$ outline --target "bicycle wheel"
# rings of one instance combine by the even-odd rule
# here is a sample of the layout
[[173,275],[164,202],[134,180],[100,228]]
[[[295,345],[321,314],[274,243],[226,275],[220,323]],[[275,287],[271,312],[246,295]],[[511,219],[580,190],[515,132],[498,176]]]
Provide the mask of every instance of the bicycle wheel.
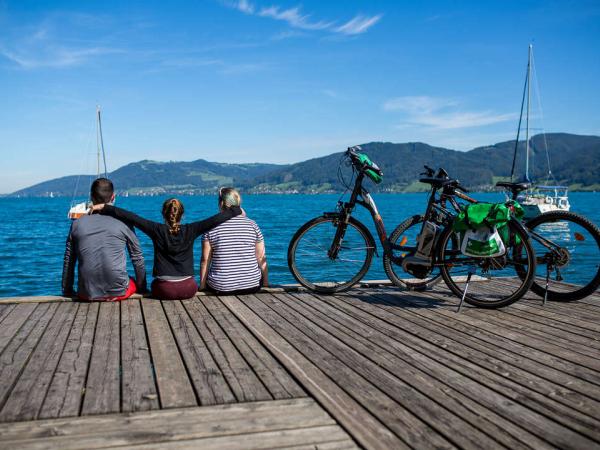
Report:
[[368,270],[376,247],[373,237],[365,226],[353,218],[350,219],[343,237],[338,255],[333,259],[329,257],[328,252],[335,236],[340,223],[336,218],[326,217],[318,217],[308,222],[299,229],[293,237],[288,248],[288,267],[295,278],[302,286],[314,291],[324,293],[332,293],[347,290],[363,278]]
[[[390,249],[391,254],[386,252],[383,259],[384,271],[394,285],[408,289],[417,291],[424,290],[433,286],[441,280],[441,274],[437,265],[426,278],[420,279],[404,271],[401,265],[401,261],[404,257],[414,255],[417,247],[417,238],[421,230],[425,216],[415,215],[402,222],[390,235],[389,240],[392,245],[399,245],[403,247],[401,250]],[[392,256],[397,261],[393,262]]]
[[549,271],[547,299],[561,301],[571,301],[583,298],[593,293],[600,284],[600,229],[586,218],[578,214],[565,211],[553,211],[542,214],[524,224],[530,230],[532,242],[537,258],[537,268],[534,281],[531,288],[536,294],[543,297],[546,292],[546,279]]
[[441,273],[445,282],[452,292],[462,298],[465,293],[467,278],[472,274],[464,300],[471,305],[483,308],[498,308],[506,306],[518,300],[529,290],[534,278],[536,263],[535,255],[528,234],[521,224],[512,219],[508,224],[509,230],[509,237],[504,256],[489,258],[475,258],[463,255],[452,245],[452,236],[457,236],[449,226],[440,237],[437,261],[440,265]]

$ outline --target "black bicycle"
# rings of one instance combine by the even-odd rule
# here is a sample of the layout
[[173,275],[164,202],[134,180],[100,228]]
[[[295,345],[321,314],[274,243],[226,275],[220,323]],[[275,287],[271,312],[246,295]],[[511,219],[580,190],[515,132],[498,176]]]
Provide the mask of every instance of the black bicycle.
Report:
[[[550,211],[524,222],[536,256],[536,272],[531,287],[532,291],[546,300],[565,301],[573,301],[581,299],[595,292],[600,285],[600,229],[586,217],[570,211]],[[393,261],[403,252],[392,247],[392,256],[384,259],[384,267],[387,275],[396,285],[415,290],[431,288],[441,280],[441,272],[433,270],[424,280],[415,280],[396,270]],[[393,231],[390,237],[391,243],[404,242],[414,242],[420,232],[424,216],[415,216],[406,220]],[[531,188],[529,183],[498,182],[496,186],[507,191],[511,200],[516,201],[520,193]],[[469,203],[476,203],[476,200],[460,192],[456,192],[450,196],[455,196]],[[516,274],[524,279],[528,275],[521,271]],[[433,176],[434,171],[428,168],[427,175]],[[442,191],[441,201],[447,196]],[[452,209],[461,208],[456,203]]]
[[392,283],[412,289],[422,289],[443,278],[450,290],[466,302],[476,306],[494,308],[505,306],[521,298],[532,284],[536,265],[535,255],[525,228],[515,219],[509,220],[505,254],[492,258],[464,256],[460,250],[459,236],[452,227],[455,216],[460,209],[456,197],[472,200],[464,193],[468,191],[441,169],[436,176],[430,168],[420,181],[432,185],[425,214],[411,217],[398,226],[388,239],[383,221],[371,196],[362,184],[366,176],[375,182],[381,182],[382,172],[358,147],[350,147],[344,155],[352,168],[354,182],[349,202],[339,201],[335,212],[327,212],[303,225],[293,236],[288,249],[288,263],[291,273],[301,285],[313,291],[331,293],[347,290],[360,281],[367,272],[377,248],[374,238],[366,226],[351,215],[357,205],[366,208],[372,216],[384,253],[384,268]]

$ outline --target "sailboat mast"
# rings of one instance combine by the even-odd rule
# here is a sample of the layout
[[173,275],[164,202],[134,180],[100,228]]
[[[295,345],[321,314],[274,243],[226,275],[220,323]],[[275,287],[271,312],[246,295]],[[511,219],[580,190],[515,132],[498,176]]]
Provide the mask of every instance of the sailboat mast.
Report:
[[530,153],[529,132],[530,103],[531,97],[531,91],[530,87],[531,81],[531,66],[532,48],[532,44],[529,45],[528,56],[527,79],[527,102],[526,125],[526,165],[525,176],[527,181],[530,181],[529,174],[529,157]]
[[97,177],[100,178],[100,171],[101,163],[100,156],[102,153],[102,158],[104,170],[104,177],[107,178],[107,170],[106,159],[103,141],[102,127],[101,118],[101,111],[100,106],[97,106]]
[[97,121],[96,126],[97,148],[97,178],[101,177],[100,176],[100,108],[101,107],[97,106]]

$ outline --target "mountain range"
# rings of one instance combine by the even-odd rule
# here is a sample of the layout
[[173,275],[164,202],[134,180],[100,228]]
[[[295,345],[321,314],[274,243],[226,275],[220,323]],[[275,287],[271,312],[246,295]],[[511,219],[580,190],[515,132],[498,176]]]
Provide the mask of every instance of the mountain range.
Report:
[[[198,194],[214,194],[217,187],[231,184],[251,193],[312,193],[340,191],[344,189],[338,180],[337,171],[343,151],[322,157],[287,165],[257,163],[249,164],[229,164],[210,162],[201,159],[189,162],[161,162],[145,160],[126,165],[109,174],[120,195]],[[362,145],[362,149],[384,172],[383,182],[377,186],[370,184],[370,190],[377,192],[407,192],[423,190],[427,187],[417,182],[424,163],[434,168],[444,167],[452,177],[460,179],[463,184],[473,189],[485,190],[492,188],[496,180],[510,176],[515,140],[473,149],[469,151],[458,151],[417,142],[409,143],[370,142]],[[558,133],[534,136],[530,141],[530,177],[541,182],[566,184],[577,190],[600,190],[600,137]],[[38,196],[87,196],[90,183],[94,176],[86,175],[75,175],[54,179],[14,192],[11,196],[25,197]],[[519,178],[523,178],[525,165],[525,142],[520,140],[517,151],[516,173]],[[552,177],[548,178],[548,160],[550,161]],[[343,166],[347,178],[350,170]]]

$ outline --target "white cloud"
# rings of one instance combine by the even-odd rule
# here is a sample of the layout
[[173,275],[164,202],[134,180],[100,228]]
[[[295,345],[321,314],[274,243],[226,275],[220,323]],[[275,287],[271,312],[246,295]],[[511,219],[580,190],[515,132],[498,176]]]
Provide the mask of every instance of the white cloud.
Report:
[[303,13],[300,6],[285,9],[276,5],[261,8],[257,8],[254,4],[247,0],[238,0],[236,1],[224,1],[223,4],[246,14],[269,18],[276,20],[285,22],[291,27],[304,30],[325,30],[335,34],[352,35],[356,35],[364,33],[379,21],[383,16],[380,14],[373,16],[358,15],[339,26],[337,21],[314,20],[311,14]]
[[403,97],[398,97],[387,100],[383,105],[383,109],[387,111],[402,111],[414,114],[425,114],[448,107],[454,106],[458,103],[455,100],[443,98],[438,98],[426,96],[407,96]]
[[331,22],[317,21],[311,21],[311,15],[302,13],[299,7],[297,7],[286,9],[282,9],[277,6],[272,6],[270,7],[261,9],[258,14],[260,17],[266,17],[286,22],[292,27],[307,30],[322,30],[330,28],[333,24]]
[[382,18],[381,14],[371,17],[360,15],[355,16],[355,17],[346,23],[336,28],[335,27],[335,31],[342,34],[350,35],[354,35],[361,34],[365,32],[374,25]]
[[[107,35],[104,29],[111,22],[107,17],[76,13],[62,12],[60,13],[51,13],[45,16],[37,24],[7,30],[7,35],[0,47],[0,55],[22,69],[51,68],[65,68],[83,64],[94,58],[111,54],[124,53],[122,49],[111,47],[102,41],[102,37]],[[94,29],[100,37],[95,41],[87,41],[79,40],[75,42],[71,39],[65,39],[63,30],[82,29],[89,33]]]
[[247,14],[253,14],[254,12],[254,7],[251,3],[246,0],[240,0],[237,2],[235,2],[234,7],[242,12],[246,13]]
[[511,113],[497,113],[491,110],[479,111],[471,111],[455,110],[460,106],[460,102],[453,99],[424,96],[395,97],[387,101],[381,106],[387,111],[398,111],[405,114],[404,123],[396,127],[400,130],[416,126],[437,129],[456,129],[477,127],[490,125],[515,119],[517,114]]
[[17,50],[9,50],[4,48],[0,48],[0,54],[20,67],[24,69],[32,69],[45,67],[56,68],[62,68],[74,66],[82,64],[92,58],[98,56],[118,53],[122,53],[122,50],[98,47],[84,48],[70,48],[50,46],[52,47],[25,48],[21,48]]

